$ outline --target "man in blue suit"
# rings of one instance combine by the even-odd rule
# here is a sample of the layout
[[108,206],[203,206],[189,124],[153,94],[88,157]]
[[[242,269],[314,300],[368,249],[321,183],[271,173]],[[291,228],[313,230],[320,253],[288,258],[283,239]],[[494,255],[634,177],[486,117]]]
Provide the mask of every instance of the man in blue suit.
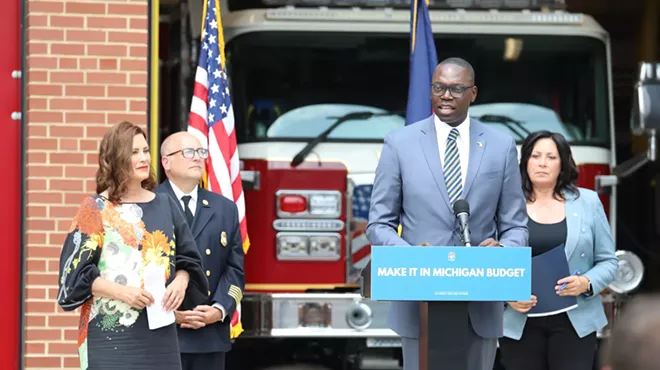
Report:
[[[468,62],[459,58],[448,58],[436,67],[432,80],[431,97],[434,114],[425,119],[391,132],[385,139],[373,186],[367,236],[372,245],[391,246],[416,245],[461,245],[452,205],[458,199],[467,199],[471,209],[470,221],[471,239],[481,241],[480,246],[526,246],[528,238],[526,209],[518,166],[516,144],[510,136],[469,117],[468,109],[477,97],[474,70]],[[470,370],[492,370],[496,353],[497,339],[503,335],[503,302],[469,302],[469,328],[468,366]],[[392,302],[390,318],[392,329],[402,337],[404,370],[417,370],[419,366],[419,302]],[[401,222],[402,232],[400,237],[396,230]]]
[[208,278],[209,288],[207,303],[193,308],[175,312],[177,321],[182,364],[182,370],[224,370],[225,354],[231,349],[230,334],[230,323],[232,315],[241,299],[244,286],[244,255],[237,207],[235,203],[221,195],[202,189],[198,185],[204,172],[204,161],[208,156],[208,152],[193,135],[186,132],[178,132],[165,139],[161,148],[161,162],[168,179],[159,185],[156,191],[168,194],[178,201],[187,220],[201,256],[204,269]]

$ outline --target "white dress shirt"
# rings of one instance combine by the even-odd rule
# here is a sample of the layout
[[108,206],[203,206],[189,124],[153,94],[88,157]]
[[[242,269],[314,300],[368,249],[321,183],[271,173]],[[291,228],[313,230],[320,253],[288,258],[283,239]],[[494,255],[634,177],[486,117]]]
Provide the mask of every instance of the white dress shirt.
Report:
[[[185,195],[191,196],[188,206],[193,216],[195,216],[198,194],[198,186],[197,184],[191,193],[185,193],[179,188],[171,181],[169,181],[172,188],[177,198],[183,209],[185,209],[184,201],[180,199]],[[222,319],[219,321],[224,321],[226,315],[226,311],[223,306],[216,302],[214,302],[212,306],[218,309],[222,312]],[[190,228],[193,225],[189,225]]]
[[[469,112],[465,120],[459,125],[457,127],[459,134],[456,140],[457,148],[459,153],[459,157],[461,168],[461,173],[462,187],[464,190],[469,161],[470,141],[470,125]],[[438,116],[434,114],[434,122],[436,131],[441,164],[444,170],[444,163],[447,139],[449,134],[453,127],[440,120]]]
[[170,184],[179,202],[183,209],[185,209],[185,205],[181,198],[186,195],[191,196],[191,200],[189,202],[188,206],[193,216],[195,216],[197,202],[198,192],[198,186],[197,184],[191,193],[185,193],[180,189],[170,180]]

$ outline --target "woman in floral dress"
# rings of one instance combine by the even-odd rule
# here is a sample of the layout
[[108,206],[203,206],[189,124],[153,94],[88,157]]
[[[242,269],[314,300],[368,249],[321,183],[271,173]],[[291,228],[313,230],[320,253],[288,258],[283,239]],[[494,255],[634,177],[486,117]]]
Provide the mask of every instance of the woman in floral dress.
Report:
[[[172,311],[183,305],[193,307],[207,295],[208,285],[194,240],[183,215],[170,197],[152,192],[156,185],[151,167],[149,148],[144,130],[128,122],[121,122],[106,133],[101,143],[97,176],[97,194],[84,199],[73,221],[61,253],[58,304],[67,312],[81,307],[78,341],[78,348],[81,370],[181,370],[176,324],[172,324],[153,330],[149,328],[146,307],[152,305],[162,305],[165,310]],[[163,301],[155,302],[153,296],[144,289],[144,268],[152,264],[162,267],[164,272],[163,282],[167,286]]]

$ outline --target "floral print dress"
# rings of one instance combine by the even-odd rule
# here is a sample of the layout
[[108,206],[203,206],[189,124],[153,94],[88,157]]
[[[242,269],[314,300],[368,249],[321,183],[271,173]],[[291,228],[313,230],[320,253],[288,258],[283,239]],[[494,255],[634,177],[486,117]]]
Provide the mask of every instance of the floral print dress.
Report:
[[141,203],[126,203],[115,205],[103,196],[97,195],[86,198],[80,206],[64,243],[60,260],[60,273],[58,303],[66,312],[80,308],[80,323],[77,343],[81,370],[180,370],[181,366],[176,327],[174,324],[151,331],[148,326],[146,309],[136,309],[119,300],[93,296],[91,287],[94,280],[98,277],[126,286],[143,287],[143,268],[153,263],[164,267],[166,285],[173,281],[176,270],[183,269],[189,272],[190,280],[184,304],[190,308],[200,303],[192,301],[190,297],[206,297],[209,285],[201,267],[201,261],[193,238],[183,215],[172,198],[164,194],[157,194],[152,201]]

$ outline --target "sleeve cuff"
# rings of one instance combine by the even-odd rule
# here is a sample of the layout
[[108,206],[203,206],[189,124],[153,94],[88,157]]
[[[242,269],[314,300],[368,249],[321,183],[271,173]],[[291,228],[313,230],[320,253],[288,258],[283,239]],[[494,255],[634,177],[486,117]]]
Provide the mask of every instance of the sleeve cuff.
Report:
[[217,303],[213,303],[212,307],[214,307],[218,309],[222,312],[222,319],[219,321],[223,322],[226,316],[226,311],[224,307],[218,303],[216,302]]

